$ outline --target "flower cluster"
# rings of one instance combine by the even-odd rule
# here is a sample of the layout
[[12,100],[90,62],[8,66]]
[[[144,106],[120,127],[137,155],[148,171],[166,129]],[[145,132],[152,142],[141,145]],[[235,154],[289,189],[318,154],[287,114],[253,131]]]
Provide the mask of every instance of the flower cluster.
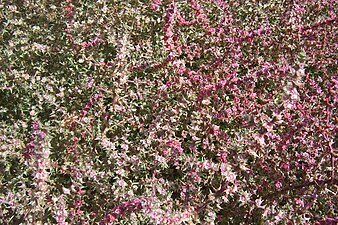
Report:
[[49,179],[50,161],[49,157],[50,157],[50,148],[48,140],[46,131],[43,131],[41,127],[41,122],[35,121],[32,125],[32,129],[33,131],[31,141],[27,145],[23,153],[26,160],[26,165],[33,171],[35,190],[30,192],[32,199],[36,199],[34,212],[41,217],[42,210],[40,207],[45,204],[47,195],[49,192],[49,187],[48,183]]
[[108,1],[57,1],[27,0],[1,2],[2,34],[0,81],[0,181],[3,186],[0,191],[0,223],[57,224],[311,224],[335,224],[338,184],[337,175],[338,147],[337,124],[338,80],[336,55],[337,43],[337,1],[247,1],[196,0]]
[[100,224],[110,224],[114,222],[120,217],[124,217],[129,214],[138,212],[138,211],[142,210],[143,206],[142,205],[142,201],[139,199],[134,199],[136,200],[129,201],[122,204],[113,208],[109,214],[105,216],[105,220]]
[[95,38],[94,40],[89,42],[85,42],[83,43],[83,47],[87,49],[98,46],[99,45],[103,43],[103,42],[104,41],[99,38]]
[[64,200],[64,196],[60,196],[55,203],[56,208],[55,213],[56,218],[55,219],[58,225],[67,225],[68,223],[66,221],[68,214],[67,210],[65,205],[66,205]]
[[49,169],[49,156],[50,152],[48,144],[47,136],[46,132],[41,130],[41,126],[39,122],[34,122],[32,126],[33,132],[31,140],[27,145],[23,154],[27,161],[27,164],[33,167],[33,168],[37,182],[37,189],[40,191],[47,191],[46,189],[47,187],[45,183],[48,179],[48,174],[47,170]]

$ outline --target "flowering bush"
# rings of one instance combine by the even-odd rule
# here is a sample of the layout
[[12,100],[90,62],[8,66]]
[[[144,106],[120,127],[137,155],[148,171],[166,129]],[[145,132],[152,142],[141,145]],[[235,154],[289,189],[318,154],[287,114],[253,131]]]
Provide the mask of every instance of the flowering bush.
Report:
[[213,0],[165,1],[107,0],[91,1],[63,0],[25,0],[0,2],[1,31],[0,104],[1,159],[0,220],[1,224],[334,224],[338,222],[337,200],[338,182],[336,171],[338,138],[337,119],[338,85],[337,60],[338,36],[337,1],[233,1]]

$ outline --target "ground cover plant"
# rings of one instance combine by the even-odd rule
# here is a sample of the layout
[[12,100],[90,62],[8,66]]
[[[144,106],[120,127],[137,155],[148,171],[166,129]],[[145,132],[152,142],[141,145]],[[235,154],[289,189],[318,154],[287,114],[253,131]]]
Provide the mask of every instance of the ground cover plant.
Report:
[[336,224],[338,220],[337,199],[338,184],[337,171],[338,145],[337,124],[338,80],[337,59],[338,38],[337,0],[281,0],[269,1],[237,0],[105,0],[91,1],[69,0],[6,0],[0,2],[1,37],[0,74],[0,224]]

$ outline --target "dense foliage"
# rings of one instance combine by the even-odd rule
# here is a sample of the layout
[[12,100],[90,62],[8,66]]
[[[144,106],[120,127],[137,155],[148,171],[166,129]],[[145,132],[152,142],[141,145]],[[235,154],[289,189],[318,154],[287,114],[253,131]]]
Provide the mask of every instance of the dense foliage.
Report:
[[334,0],[285,0],[265,1],[243,0],[151,0],[106,0],[90,1],[68,0],[5,0],[0,3],[1,50],[0,57],[0,224],[335,224],[338,220],[337,198],[338,184],[337,171],[338,146],[337,105],[338,71],[337,67],[338,31],[337,16],[338,2]]

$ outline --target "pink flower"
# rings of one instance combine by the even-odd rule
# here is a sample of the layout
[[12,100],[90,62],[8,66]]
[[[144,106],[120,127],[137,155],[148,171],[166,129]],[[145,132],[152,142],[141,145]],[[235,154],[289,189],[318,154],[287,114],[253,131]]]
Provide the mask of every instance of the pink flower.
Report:
[[182,219],[185,220],[189,218],[189,214],[187,213],[183,213],[182,215]]
[[262,206],[263,200],[259,199],[256,199],[255,202],[256,207],[260,208],[264,208],[264,206]]
[[208,34],[211,35],[213,35],[215,33],[216,29],[214,28],[209,28],[208,30]]
[[174,152],[180,155],[183,153],[183,148],[182,150],[181,143],[179,141],[175,140],[170,140],[166,143],[172,150],[176,151]]
[[155,11],[159,11],[160,5],[153,3],[151,7],[151,9]]
[[251,93],[250,96],[250,98],[255,99],[257,96],[257,94],[255,93]]
[[289,171],[290,169],[290,165],[286,163],[282,163],[282,165],[281,165],[284,170]]
[[295,203],[300,206],[304,206],[304,202],[302,200],[298,199],[297,200],[296,198]]
[[174,223],[176,224],[180,224],[181,222],[181,218],[179,216],[175,216],[174,219]]
[[220,134],[220,130],[218,125],[217,127],[216,124],[212,129],[212,134],[217,135],[219,135]]
[[238,104],[239,102],[240,104],[240,99],[236,97],[234,99],[234,103]]
[[129,146],[127,144],[123,144],[121,145],[122,149],[127,150],[129,149]]
[[239,66],[239,64],[237,63],[233,63],[232,66],[234,69],[238,68]]
[[167,218],[167,223],[165,223],[169,225],[173,223],[173,220],[171,218]]
[[282,189],[282,182],[281,181],[277,181],[275,185],[277,190],[277,191],[281,191]]
[[83,211],[82,211],[78,209],[77,211],[76,211],[78,215],[83,215]]
[[36,173],[35,177],[39,180],[46,180],[47,176],[48,178],[47,174],[43,171],[39,171],[41,172]]
[[117,216],[115,215],[110,214],[106,216],[106,221],[107,219],[108,223],[115,222],[113,221],[117,220]]
[[181,67],[180,67],[178,71],[179,76],[180,75],[183,75],[185,71],[185,68]]
[[204,163],[204,167],[207,171],[208,170],[211,168],[211,164],[210,161],[205,161]]
[[75,203],[75,207],[81,207],[83,203],[83,201],[78,201]]
[[236,175],[233,173],[229,173],[227,176],[228,181],[230,182],[234,182],[236,179]]

